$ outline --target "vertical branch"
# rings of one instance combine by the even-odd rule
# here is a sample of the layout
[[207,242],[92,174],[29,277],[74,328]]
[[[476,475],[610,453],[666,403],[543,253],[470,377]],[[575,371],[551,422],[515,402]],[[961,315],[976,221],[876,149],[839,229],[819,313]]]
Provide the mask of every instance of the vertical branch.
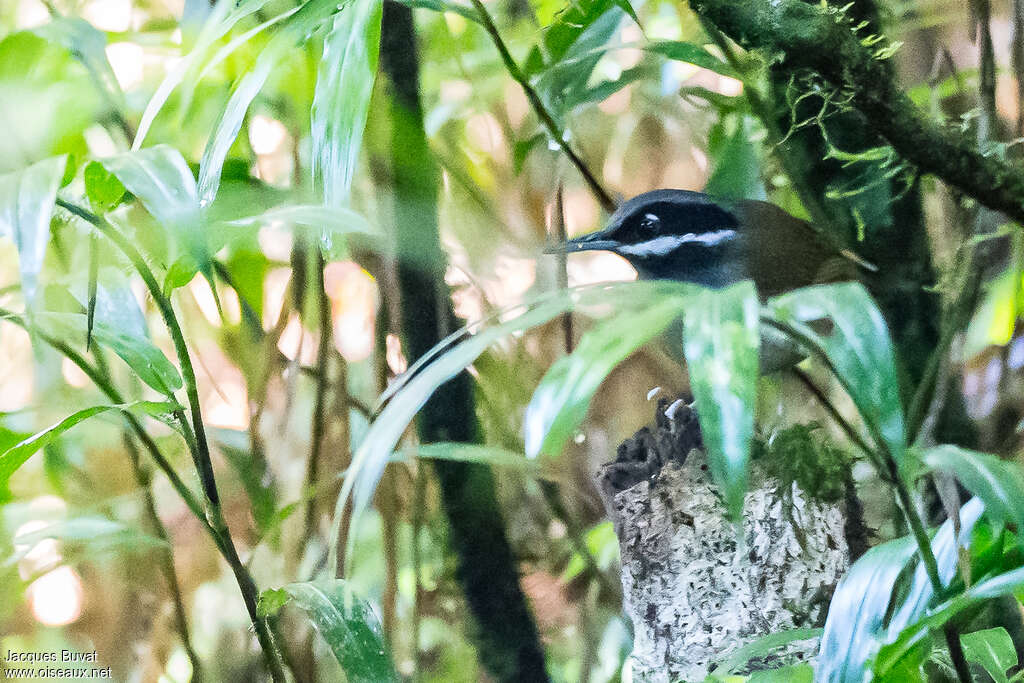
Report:
[[[390,86],[392,176],[395,199],[394,223],[397,246],[403,342],[411,361],[423,355],[452,330],[455,322],[450,293],[444,281],[445,259],[440,242],[437,213],[439,176],[426,139],[419,90],[418,56],[411,8],[385,0],[382,28],[381,61]],[[548,681],[544,659],[536,627],[519,583],[515,557],[506,537],[503,517],[496,498],[495,483],[489,468],[465,463],[438,461],[434,465],[450,530],[449,541],[457,559],[457,575],[476,626],[476,639],[481,661],[498,681]],[[425,442],[443,440],[473,443],[480,441],[470,374],[462,372],[436,391],[420,412],[417,424],[420,439]]]
[[1024,132],[1024,0],[1012,0],[1012,22],[1011,65],[1015,74],[1017,95],[1017,115],[1015,131],[1015,136],[1020,137]]
[[[304,490],[308,491],[317,484],[326,423],[326,406],[329,383],[328,370],[332,332],[330,305],[326,292],[324,279],[325,263],[324,257],[320,249],[314,246],[315,258],[314,289],[316,296],[318,312],[319,334],[315,377],[316,385],[311,432],[310,450],[305,478]],[[314,534],[317,506],[315,497],[310,497],[307,502],[304,515],[303,532],[300,540],[304,542]]]

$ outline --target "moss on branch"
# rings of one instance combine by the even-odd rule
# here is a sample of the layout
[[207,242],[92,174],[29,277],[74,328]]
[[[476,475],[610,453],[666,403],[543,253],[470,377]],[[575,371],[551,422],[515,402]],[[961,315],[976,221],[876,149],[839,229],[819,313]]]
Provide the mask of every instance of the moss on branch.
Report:
[[857,31],[849,17],[832,7],[795,0],[736,2],[732,0],[691,0],[691,8],[745,48],[779,55],[787,66],[812,70],[849,94],[851,103],[900,155],[922,171],[936,176],[992,209],[1004,212],[1018,222],[1024,222],[1024,170],[995,158],[983,155],[964,133],[925,116],[896,83],[886,59],[887,53],[884,41],[865,48],[867,35]]

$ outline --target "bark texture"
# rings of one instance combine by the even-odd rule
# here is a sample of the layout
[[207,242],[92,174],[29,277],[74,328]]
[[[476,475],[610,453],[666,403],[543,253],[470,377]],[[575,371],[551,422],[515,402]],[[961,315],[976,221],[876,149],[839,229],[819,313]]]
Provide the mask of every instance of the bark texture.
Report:
[[[639,681],[665,682],[703,680],[712,667],[740,647],[764,635],[789,629],[822,625],[833,589],[849,566],[849,553],[844,531],[847,516],[842,503],[826,504],[810,499],[794,485],[787,490],[755,465],[745,504],[741,533],[725,516],[725,510],[711,480],[694,412],[679,401],[669,407],[660,404],[654,428],[644,428],[620,446],[616,461],[605,466],[598,476],[620,542],[624,608],[634,624],[633,677]],[[797,642],[766,659],[749,662],[746,671],[813,659],[816,641]]]

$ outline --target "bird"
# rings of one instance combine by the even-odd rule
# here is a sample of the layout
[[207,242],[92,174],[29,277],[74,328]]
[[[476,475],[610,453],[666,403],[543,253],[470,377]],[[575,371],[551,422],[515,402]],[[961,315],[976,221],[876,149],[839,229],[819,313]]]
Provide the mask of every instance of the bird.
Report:
[[638,195],[622,203],[610,217],[605,228],[548,248],[547,253],[572,253],[597,250],[612,252],[626,259],[636,270],[640,279],[672,280],[719,288],[747,279],[752,280],[762,299],[814,284],[856,279],[858,267],[870,268],[851,253],[833,246],[809,223],[768,202],[748,199],[717,199],[701,192],[678,189],[658,189]]
[[[860,270],[873,270],[873,266],[849,251],[834,246],[809,223],[773,204],[762,200],[714,198],[702,192],[678,189],[660,189],[642,193],[620,204],[602,230],[576,237],[544,250],[549,253],[572,253],[588,251],[610,251],[628,260],[643,280],[673,280],[719,289],[743,280],[752,280],[761,300],[811,285],[859,279]],[[777,329],[762,325],[759,363],[761,375],[793,369],[807,354]],[[659,345],[667,345],[669,357],[678,357],[676,340],[682,337],[681,319],[669,327]],[[814,329],[825,333],[832,328],[830,319],[804,321]]]

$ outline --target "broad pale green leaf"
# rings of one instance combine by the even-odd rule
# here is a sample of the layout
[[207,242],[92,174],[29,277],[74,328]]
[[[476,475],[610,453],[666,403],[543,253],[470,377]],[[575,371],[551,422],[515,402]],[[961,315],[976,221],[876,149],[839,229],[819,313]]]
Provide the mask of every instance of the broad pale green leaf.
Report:
[[712,474],[733,519],[739,519],[747,487],[750,450],[753,437],[760,344],[759,321],[760,306],[753,283],[746,280],[721,290],[703,289],[686,302],[684,317],[684,352],[698,416]]
[[627,357],[652,338],[660,334],[680,315],[686,299],[678,293],[661,295],[648,300],[638,301],[635,309],[622,311],[586,332],[573,353],[558,360],[548,371],[535,391],[524,416],[525,446],[527,457],[534,458],[542,455],[555,456],[560,454],[585,417],[595,392],[610,372]]
[[50,233],[50,223],[57,193],[67,164],[67,156],[60,156],[41,161],[23,170],[0,175],[0,236],[7,236],[13,240],[18,250],[22,293],[28,305],[33,308],[38,288],[38,279]]
[[[143,382],[162,394],[169,395],[182,387],[182,379],[178,371],[162,352],[146,337],[136,335],[132,329],[115,329],[101,320],[93,326],[92,335],[95,342],[115,352]],[[73,313],[40,313],[33,322],[37,328],[52,337],[60,339],[85,339],[87,328],[87,320],[85,315]]]
[[[171,234],[178,249],[176,264],[181,265],[183,256],[188,262],[188,270],[193,274],[199,269],[212,284],[213,275],[196,182],[185,160],[176,149],[163,144],[101,160],[102,165],[121,182]],[[191,277],[181,277],[187,281]]]
[[142,116],[133,144],[132,150],[140,150],[154,120],[176,87],[182,83],[188,83],[199,79],[193,78],[214,43],[228,33],[237,22],[262,8],[269,0],[218,0],[205,22],[191,51],[169,71],[150,100]]
[[877,635],[885,627],[884,618],[889,608],[896,583],[917,550],[912,538],[904,537],[871,548],[851,567],[838,585],[831,601],[818,656],[816,676],[817,680],[838,683],[862,683],[865,668],[878,647]]
[[9,479],[32,455],[81,422],[94,416],[113,411],[122,411],[140,415],[150,415],[155,416],[166,415],[182,408],[179,404],[171,402],[138,401],[133,403],[95,406],[78,411],[59,422],[29,437],[0,454],[0,489],[5,488]]
[[283,23],[269,43],[261,52],[252,68],[236,84],[208,142],[200,164],[199,180],[198,184],[200,197],[204,206],[212,204],[219,188],[221,175],[227,154],[238,134],[250,105],[280,61],[337,9],[338,0],[309,0]]
[[[944,586],[950,584],[957,574],[961,547],[967,547],[971,539],[972,531],[986,509],[983,501],[978,498],[973,498],[962,506],[959,514],[960,522],[960,533],[958,538],[952,521],[948,520],[942,524],[931,539],[932,554],[935,558],[940,580]],[[889,642],[895,639],[904,628],[925,613],[935,596],[934,590],[923,563],[918,562],[901,603],[887,623],[887,634],[883,641]]]
[[1020,529],[1024,529],[1024,473],[1016,463],[1004,461],[993,455],[976,452],[951,445],[943,445],[926,450],[920,458],[930,469],[945,472],[952,475],[969,491],[983,501],[989,518],[1014,524]]
[[343,207],[347,204],[361,145],[378,64],[382,6],[381,0],[352,0],[335,15],[332,28],[325,41],[316,84],[311,115],[311,132],[313,148],[313,182],[320,186],[325,204],[330,207]]
[[[774,317],[800,334],[804,341],[826,356],[836,375],[881,446],[885,446],[901,467],[905,466],[906,440],[898,377],[890,334],[880,311],[864,287],[858,283],[839,283],[805,288],[775,298],[769,303]],[[806,323],[824,318],[831,320],[828,331]]]
[[86,544],[93,549],[113,549],[122,548],[133,550],[143,546],[156,547],[168,547],[166,542],[154,536],[142,533],[121,522],[98,516],[84,516],[51,523],[43,528],[27,533],[20,534],[13,539],[14,544],[22,549],[9,559],[7,563],[16,562],[30,552],[41,541],[52,539],[68,543],[77,543]]
[[961,640],[967,661],[981,665],[996,683],[1006,683],[1009,679],[1005,672],[1019,663],[1012,639],[1005,628],[999,627],[965,634],[961,636]]
[[[902,631],[925,614],[935,595],[923,564],[919,562],[911,569],[911,562],[919,550],[911,537],[904,537],[872,548],[852,566],[837,588],[830,605],[818,661],[818,680],[861,682],[865,668],[883,645],[898,640]],[[973,528],[985,509],[979,500],[973,499],[961,508],[961,534],[958,543],[951,520],[944,523],[931,539],[931,547],[938,566],[940,579],[946,586],[955,578],[960,547],[968,542]],[[903,593],[896,594],[897,580],[909,572],[909,587]]]
[[[288,584],[281,589],[290,597],[290,602],[304,611],[341,665],[347,681],[351,683],[385,683],[399,680],[387,651],[379,621],[368,603],[354,594],[348,583],[342,580],[326,580],[322,581]],[[275,595],[268,602],[270,607],[283,607],[281,596]]]

